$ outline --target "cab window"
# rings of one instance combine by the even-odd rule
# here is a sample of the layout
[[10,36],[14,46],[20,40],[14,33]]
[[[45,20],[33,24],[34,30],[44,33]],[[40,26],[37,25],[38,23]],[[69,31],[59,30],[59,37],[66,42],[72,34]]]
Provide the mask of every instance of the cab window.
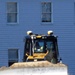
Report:
[[42,41],[35,41],[34,52],[43,52],[44,50],[44,42]]

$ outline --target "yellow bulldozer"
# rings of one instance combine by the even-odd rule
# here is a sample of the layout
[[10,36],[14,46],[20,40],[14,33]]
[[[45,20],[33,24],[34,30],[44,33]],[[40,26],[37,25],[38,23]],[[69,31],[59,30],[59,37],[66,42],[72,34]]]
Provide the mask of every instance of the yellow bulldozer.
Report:
[[61,75],[59,74],[64,75],[68,75],[68,69],[67,65],[63,64],[61,58],[60,59],[59,54],[57,40],[57,35],[56,37],[53,33],[53,31],[49,31],[46,33],[48,33],[47,35],[41,34],[35,34],[31,31],[27,31],[27,36],[25,38],[25,44],[24,49],[23,62],[14,63],[14,64],[7,68],[3,70],[0,70],[0,75],[11,75],[9,74],[14,75],[42,75],[40,74],[45,75]]
[[26,62],[31,61],[42,61],[47,60],[52,63],[56,63],[55,64],[59,62],[58,58],[59,56],[58,48],[57,43],[57,36],[54,36],[52,31],[48,31],[48,35],[38,34],[33,34],[32,31],[28,31],[27,34],[29,35],[25,37],[25,45],[24,49],[25,47],[24,52],[24,56],[23,60],[24,62],[28,61]]

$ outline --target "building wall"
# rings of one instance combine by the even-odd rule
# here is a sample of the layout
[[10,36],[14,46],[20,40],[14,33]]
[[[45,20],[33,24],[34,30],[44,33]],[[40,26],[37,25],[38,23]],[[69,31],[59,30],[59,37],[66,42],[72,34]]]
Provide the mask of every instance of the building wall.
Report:
[[[75,50],[75,41],[74,43],[75,37],[75,33],[74,16],[74,0],[45,0],[41,1],[43,0],[31,0],[33,1],[29,0],[1,0],[0,3],[0,18],[1,16],[0,21],[0,66],[8,66],[8,49],[18,49],[19,51],[19,62],[21,62],[23,57],[24,43],[24,38],[26,34],[26,31],[31,30],[35,33],[39,33],[42,34],[40,33],[46,34],[48,30],[53,30],[55,35],[58,35],[58,42],[60,55],[62,58],[64,63],[68,65],[69,67],[69,72],[73,74],[75,74],[74,69],[75,71],[75,61],[74,56],[75,56],[74,52],[75,54],[74,48]],[[18,23],[14,24],[9,24],[6,22],[7,18],[6,11],[7,10],[6,5],[7,2],[17,2],[18,4]],[[42,13],[41,6],[41,2],[47,2],[45,1],[50,2],[52,2],[52,23],[42,23],[41,20],[41,11]]]

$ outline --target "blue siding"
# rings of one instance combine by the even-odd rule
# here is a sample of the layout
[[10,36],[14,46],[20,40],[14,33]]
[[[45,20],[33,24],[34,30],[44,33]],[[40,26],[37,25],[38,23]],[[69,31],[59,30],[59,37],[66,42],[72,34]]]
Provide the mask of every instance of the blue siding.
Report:
[[[35,33],[40,33],[40,34],[42,33],[47,34],[48,29],[49,30],[53,30],[54,32],[54,34],[58,35],[58,42],[60,55],[62,58],[64,63],[68,65],[69,67],[69,72],[74,75],[75,74],[74,70],[75,72],[75,58],[74,60],[75,54],[74,55],[75,51],[75,45],[74,47],[75,43],[75,33],[74,16],[74,0],[42,0],[44,1],[40,0],[31,0],[33,1],[29,0],[1,0],[0,3],[0,18],[1,16],[0,21],[0,66],[8,66],[8,49],[12,48],[16,48],[19,49],[20,53],[19,58],[20,56],[20,60],[19,61],[21,62],[23,57],[24,43],[23,39],[24,39],[27,30],[31,30]],[[6,2],[11,2],[9,1],[13,2],[11,1],[15,2],[14,1],[18,3],[18,18],[19,22],[16,24],[7,24],[6,21]],[[53,13],[52,11],[53,22],[48,24],[47,23],[43,24],[41,21],[41,2],[44,2],[42,1],[52,2],[52,9]]]

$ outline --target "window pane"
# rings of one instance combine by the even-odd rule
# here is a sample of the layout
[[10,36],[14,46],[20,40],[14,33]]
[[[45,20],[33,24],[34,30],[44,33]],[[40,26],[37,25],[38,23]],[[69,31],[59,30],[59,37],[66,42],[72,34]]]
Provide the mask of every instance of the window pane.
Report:
[[51,12],[51,3],[42,3],[42,12],[45,13],[43,12],[47,13],[45,12]]
[[44,52],[44,41],[39,41],[35,40],[34,52],[36,53],[39,52]]
[[8,51],[8,55],[9,61],[10,59],[13,60],[18,59],[18,50],[16,49],[11,49],[9,50]]
[[17,3],[11,2],[13,3],[7,3],[7,12],[17,12]]
[[46,13],[48,14],[45,13],[43,14],[42,15],[42,22],[51,22],[51,14],[49,13],[50,14]]
[[47,12],[51,12],[51,3],[47,3]]
[[53,42],[47,42],[47,48],[49,49],[53,49],[54,47]]
[[17,13],[8,13],[7,16],[7,22],[12,23],[18,22],[17,21]]

